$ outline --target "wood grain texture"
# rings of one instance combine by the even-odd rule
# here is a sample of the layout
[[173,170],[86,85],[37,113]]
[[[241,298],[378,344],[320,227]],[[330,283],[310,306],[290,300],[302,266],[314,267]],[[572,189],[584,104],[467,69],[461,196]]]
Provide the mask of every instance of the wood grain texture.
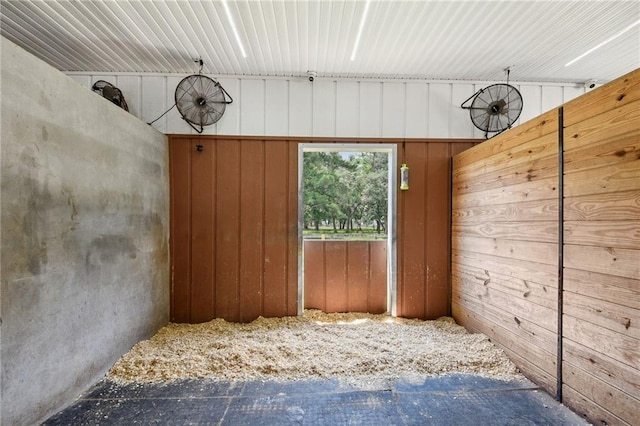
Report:
[[568,268],[564,268],[564,287],[565,291],[571,292],[584,295],[597,295],[602,300],[636,309],[640,309],[640,280],[636,280],[604,274]]
[[635,280],[640,280],[640,250],[614,248],[605,246],[591,246],[565,245],[564,250],[564,266],[570,268],[628,278]]
[[564,116],[565,127],[603,114],[639,100],[640,100],[640,68],[639,68],[595,90],[568,102],[564,106]]
[[583,140],[576,141],[574,150],[570,148],[570,144],[565,144],[564,161],[564,172],[569,173],[593,168],[606,167],[613,167],[617,164],[627,162],[631,162],[640,160],[640,128],[637,132],[629,133],[622,136],[612,136],[605,139],[601,138],[597,138],[590,144]]
[[535,322],[542,327],[552,332],[557,329],[557,316],[553,316],[553,308],[546,307],[529,300],[526,291],[514,298],[513,291],[501,291],[502,287],[499,285],[491,287],[488,285],[479,285],[475,280],[455,274],[452,278],[456,284],[454,295],[458,297],[464,295],[474,301],[484,306],[490,305],[492,307],[501,309],[510,314],[512,320],[507,323],[513,327],[517,327],[522,318],[531,322]]
[[614,248],[622,248],[640,250],[640,222],[628,221],[612,221],[604,220],[602,221],[565,221],[564,228],[564,236],[566,244],[581,245],[603,245]]
[[557,248],[555,244],[551,243],[536,242],[512,240],[500,240],[489,238],[469,236],[457,234],[453,234],[452,239],[454,246],[458,250],[463,250],[500,257],[502,262],[509,263],[512,259],[532,261],[536,263],[548,264],[552,265],[557,264]]
[[591,194],[565,198],[565,207],[564,211],[565,219],[569,221],[628,221],[635,222],[640,221],[640,190],[619,191],[618,192]]
[[471,192],[480,192],[489,189],[498,188],[515,184],[529,182],[535,178],[544,178],[558,176],[558,161],[556,153],[552,155],[543,157],[534,157],[525,159],[525,161],[513,164],[510,159],[502,159],[503,163],[498,174],[493,168],[490,169],[487,164],[483,164],[484,173],[458,172],[454,173],[454,180],[456,193],[461,194]]
[[612,332],[611,330],[596,324],[581,320],[569,315],[564,315],[563,320],[564,338],[571,340],[584,346],[599,354],[605,354],[619,362],[637,370],[640,368],[640,353],[638,350],[640,343],[637,339],[625,333]]
[[[525,144],[530,141],[542,138],[557,131],[558,125],[557,110],[552,110],[522,124],[455,156],[453,163],[455,171],[464,171],[466,167],[482,167],[483,160],[497,154],[507,152],[515,147]],[[469,166],[475,163],[481,164],[474,166]]]
[[[540,169],[550,169],[549,158],[557,157],[557,133],[548,133],[541,137],[523,141],[516,145],[517,140],[508,140],[512,146],[506,146],[502,144],[503,138],[494,143],[483,143],[488,150],[492,147],[491,154],[480,161],[462,166],[458,165],[453,174],[455,179],[465,178],[465,183],[469,178],[482,179],[506,177],[519,170],[531,178]],[[482,144],[473,148],[479,150],[484,146]],[[551,170],[557,175],[557,168]],[[536,163],[543,163],[537,166]]]
[[638,408],[640,403],[640,399],[636,398],[600,379],[592,375],[587,371],[575,367],[571,362],[571,357],[569,357],[564,364],[563,371],[563,381],[568,386],[579,391],[584,397],[601,407],[605,407],[625,422],[631,425],[635,423],[638,419]]
[[[461,250],[454,250],[452,256],[453,261],[460,265],[475,267],[487,273],[491,272],[517,279],[539,283],[549,289],[557,289],[557,268],[556,264],[548,264],[538,263],[530,259],[521,260],[512,258],[505,262],[505,259],[497,256]],[[550,292],[555,292],[555,290],[551,290]]]
[[487,223],[524,222],[531,223],[541,221],[552,221],[557,219],[558,215],[558,204],[556,199],[548,199],[546,200],[539,200],[493,205],[455,208],[452,212],[452,222],[454,225],[460,223],[468,224]]
[[486,206],[498,204],[517,203],[529,201],[557,199],[558,180],[556,176],[550,178],[534,179],[530,182],[520,183],[508,186],[489,189],[481,192],[467,193],[456,193],[454,208]]
[[460,298],[454,298],[455,303],[452,307],[454,316],[457,322],[473,332],[479,332],[491,337],[492,342],[499,346],[518,367],[522,373],[549,392],[554,394],[556,389],[555,366],[555,354],[544,350],[532,345],[528,339],[520,339],[512,331],[512,327],[505,328],[501,323],[495,323],[487,320],[481,312],[476,312]]
[[567,406],[583,416],[590,424],[607,425],[623,425],[632,426],[620,418],[606,408],[599,405],[592,401],[570,386],[566,385],[563,388],[563,403]]
[[640,399],[640,378],[632,367],[625,364],[621,363],[605,354],[593,352],[592,350],[569,339],[564,339],[563,344],[563,350],[564,358],[567,362],[592,376],[601,380],[636,399]]
[[[635,339],[640,339],[640,310],[620,305],[601,299],[599,295],[595,294],[588,296],[566,291],[564,294],[564,314],[578,319],[596,324],[599,326]],[[638,343],[640,348],[640,340]]]
[[461,224],[452,224],[452,231],[454,236],[461,235],[500,239],[516,239],[522,241],[549,242],[552,243],[557,242],[558,234],[558,226],[557,222],[547,221],[537,221],[533,222],[521,221],[519,222],[492,222]]
[[[483,318],[493,324],[499,325],[515,335],[520,339],[536,346],[552,354],[556,353],[557,345],[556,333],[540,326],[536,321],[530,321],[524,318],[515,316],[511,313],[506,311],[499,306],[497,307],[474,300],[474,298],[463,293],[456,293],[453,297],[457,300],[460,305],[464,305]],[[515,323],[515,327],[510,326]]]
[[[553,365],[540,354],[541,347],[549,351],[557,337],[553,324],[544,320],[545,315],[557,318],[557,299],[544,297],[546,288],[556,294],[558,277],[557,260],[559,231],[563,236],[563,390],[564,402],[596,424],[635,424],[640,403],[640,205],[640,69],[564,105],[564,128],[542,130],[558,111],[553,111],[529,122],[529,134],[511,133],[511,138],[501,135],[454,157],[452,227],[452,308],[455,319],[471,329],[486,332],[535,381],[550,389],[555,389]],[[564,137],[564,222],[558,227],[558,195],[553,185],[559,169],[549,141],[560,138],[561,131]],[[531,292],[526,299],[521,292],[526,281]],[[533,321],[546,332],[534,335]],[[529,340],[520,330],[524,325],[532,333]],[[525,147],[535,147],[527,158]],[[543,145],[549,149],[536,152]]]
[[461,290],[471,294],[476,295],[480,298],[490,291],[495,290],[507,294],[515,300],[523,300],[543,306],[550,309],[555,309],[557,305],[557,292],[543,285],[527,279],[519,279],[489,271],[480,267],[474,267],[458,264],[454,264],[456,273],[454,277],[460,280]]

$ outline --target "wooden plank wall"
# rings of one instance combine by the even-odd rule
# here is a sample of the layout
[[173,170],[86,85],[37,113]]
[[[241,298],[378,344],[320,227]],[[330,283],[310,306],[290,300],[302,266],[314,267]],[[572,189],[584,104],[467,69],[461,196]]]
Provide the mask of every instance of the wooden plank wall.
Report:
[[559,249],[559,202],[554,197],[560,168],[557,156],[561,131],[563,138],[563,184],[562,353],[562,394],[564,402],[595,424],[637,424],[640,404],[640,69],[562,106],[564,128],[558,128],[557,113],[553,111],[454,157],[452,292],[454,318],[470,329],[486,333],[507,352],[525,374],[551,392],[556,394],[557,320],[558,316],[557,293],[559,278],[555,257]]
[[454,318],[469,329],[487,334],[517,363],[523,372],[550,392],[554,392],[556,379],[556,338],[558,206],[558,188],[557,111],[552,111],[498,136],[454,157],[453,166],[452,249],[452,307]]
[[218,318],[243,322],[250,321],[260,316],[278,317],[297,314],[297,147],[285,141],[269,141],[203,137],[199,138],[174,136],[170,138],[171,205],[171,254],[172,272],[171,295],[171,321],[196,323]]
[[[297,199],[298,144],[302,142],[378,143],[397,143],[399,162],[406,161],[410,167],[410,190],[398,192],[397,217],[398,235],[397,316],[431,319],[450,314],[449,253],[449,215],[450,195],[449,163],[451,156],[473,146],[474,141],[466,140],[312,139],[232,137],[228,136],[174,136],[170,136],[172,289],[171,320],[175,322],[203,322],[217,317],[232,321],[251,321],[260,315],[272,317],[297,314]],[[203,145],[202,151],[197,151],[197,145]]]
[[306,240],[304,244],[304,309],[319,309],[325,312],[364,312],[379,314],[387,311],[387,241],[350,241]]
[[593,424],[638,424],[640,420],[640,69],[602,88],[564,105],[564,171],[565,175],[564,244],[563,388],[565,404],[587,414]]

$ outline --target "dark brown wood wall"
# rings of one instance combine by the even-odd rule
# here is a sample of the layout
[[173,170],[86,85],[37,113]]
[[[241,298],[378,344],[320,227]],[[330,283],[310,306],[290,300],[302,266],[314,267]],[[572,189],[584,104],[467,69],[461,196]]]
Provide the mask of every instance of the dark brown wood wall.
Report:
[[[470,329],[483,332],[501,346],[522,371],[595,424],[637,424],[640,404],[640,69],[562,106],[562,126],[559,121],[559,110],[554,110],[454,157],[453,232],[453,253],[452,266],[454,318]],[[562,360],[560,382],[557,377],[557,360]],[[564,180],[562,187],[558,187],[560,171]],[[562,145],[562,165],[558,153]],[[559,253],[563,264],[558,269]],[[558,346],[559,330],[562,346]],[[562,199],[556,193],[562,189]]]
[[474,140],[380,140],[272,138],[216,136],[170,136],[172,282],[171,287],[171,320],[175,322],[201,322],[216,318],[246,322],[261,316],[274,317],[297,314],[297,202],[298,144],[303,142],[378,143],[396,143],[398,147],[398,162],[406,161],[410,168],[410,191],[398,191],[397,219],[398,227],[397,316],[430,319],[449,314],[449,218],[450,192],[449,163],[452,156],[474,145]]
[[348,241],[308,240],[304,243],[304,309],[318,309],[328,313],[335,312],[366,312],[378,315],[387,311],[387,241]]
[[259,316],[277,317],[297,314],[297,147],[285,141],[240,140],[229,138],[202,137],[198,138],[173,136],[170,140],[171,205],[171,249],[172,271],[171,298],[171,321],[198,323],[221,317],[231,321],[250,321]]

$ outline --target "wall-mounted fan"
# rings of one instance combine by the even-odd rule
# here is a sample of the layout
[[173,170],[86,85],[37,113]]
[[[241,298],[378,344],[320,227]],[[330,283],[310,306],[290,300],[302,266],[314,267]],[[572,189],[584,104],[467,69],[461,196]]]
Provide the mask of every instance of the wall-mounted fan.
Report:
[[[485,137],[488,137],[488,133],[499,133],[510,128],[520,115],[523,107],[523,100],[521,94],[515,87],[508,84],[495,84],[481,89],[461,104],[461,107],[470,111],[470,117],[474,125],[479,129],[485,132]],[[470,101],[471,101],[471,106],[464,106]]]
[[208,77],[201,74],[193,74],[183,79],[177,86],[175,92],[175,104],[183,119],[195,130],[199,133],[202,133],[204,127],[215,123],[221,118],[225,111],[226,105],[234,102],[231,97],[218,82]]
[[113,103],[127,111],[128,111],[128,106],[122,93],[121,90],[116,87],[112,84],[106,81],[102,80],[98,80],[92,85],[92,90]]

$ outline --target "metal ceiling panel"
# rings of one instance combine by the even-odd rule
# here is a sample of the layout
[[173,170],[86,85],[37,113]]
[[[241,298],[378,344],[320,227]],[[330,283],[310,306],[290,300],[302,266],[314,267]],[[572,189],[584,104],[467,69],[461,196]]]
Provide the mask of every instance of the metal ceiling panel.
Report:
[[[205,72],[217,75],[274,76],[300,76],[313,69],[320,78],[433,79],[482,81],[503,79],[505,67],[512,67],[511,78],[521,81],[556,82],[609,81],[640,66],[640,1],[407,1],[371,0],[355,59],[351,57],[367,0],[228,0],[229,18],[223,1],[55,0],[0,0],[0,34],[62,71],[187,73],[197,71],[194,59],[202,57],[205,62]],[[565,64],[626,29],[626,32],[569,67]],[[236,25],[240,42],[246,53],[245,58],[232,29],[231,19]]]

